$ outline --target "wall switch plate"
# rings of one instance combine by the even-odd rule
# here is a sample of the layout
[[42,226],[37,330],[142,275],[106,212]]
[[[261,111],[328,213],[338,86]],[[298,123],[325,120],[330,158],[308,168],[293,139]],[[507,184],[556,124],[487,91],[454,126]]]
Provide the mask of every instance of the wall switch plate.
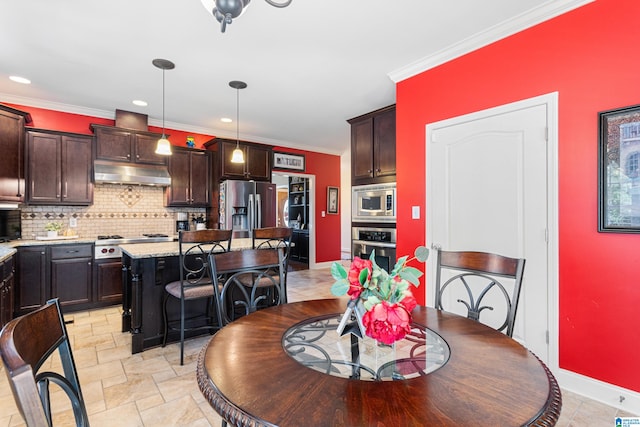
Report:
[[321,216],[324,217],[325,217],[326,214],[325,211],[321,211]]
[[412,219],[420,219],[420,206],[412,206]]
[[73,217],[72,216],[69,220],[69,228],[70,226],[72,228],[77,227],[77,218]]

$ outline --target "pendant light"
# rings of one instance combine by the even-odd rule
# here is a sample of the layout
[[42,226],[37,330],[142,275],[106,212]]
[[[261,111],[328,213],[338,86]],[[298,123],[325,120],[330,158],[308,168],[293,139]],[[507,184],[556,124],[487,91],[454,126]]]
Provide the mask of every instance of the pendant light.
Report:
[[228,85],[237,90],[237,117],[236,121],[237,133],[237,143],[235,148],[232,154],[231,163],[245,163],[243,151],[239,148],[239,90],[247,87],[247,83],[240,81],[231,81]]
[[154,66],[162,70],[163,81],[162,88],[162,134],[161,138],[157,141],[157,145],[155,153],[161,155],[170,155],[172,154],[170,141],[167,138],[165,134],[165,70],[170,70],[175,68],[175,64],[169,60],[163,59],[155,59],[151,62]]

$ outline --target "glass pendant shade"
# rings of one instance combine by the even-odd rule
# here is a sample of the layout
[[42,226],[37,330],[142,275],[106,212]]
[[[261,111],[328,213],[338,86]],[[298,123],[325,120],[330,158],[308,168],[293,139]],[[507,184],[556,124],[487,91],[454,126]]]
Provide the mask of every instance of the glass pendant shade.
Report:
[[234,150],[232,154],[231,162],[234,163],[244,163],[244,154],[242,150],[241,150],[238,145]]
[[168,140],[164,134],[163,134],[161,138],[158,140],[157,145],[155,152],[156,154],[163,155],[170,155],[172,154],[170,141]]

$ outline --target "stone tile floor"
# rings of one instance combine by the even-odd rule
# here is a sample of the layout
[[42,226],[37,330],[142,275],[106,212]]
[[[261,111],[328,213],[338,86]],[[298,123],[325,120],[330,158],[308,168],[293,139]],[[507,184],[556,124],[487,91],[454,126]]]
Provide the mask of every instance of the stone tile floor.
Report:
[[[120,309],[115,307],[68,314],[66,319],[73,318],[74,322],[68,325],[68,331],[72,339],[74,355],[92,427],[111,426],[125,427],[130,426],[220,426],[221,419],[200,393],[195,378],[195,367],[197,354],[210,337],[206,336],[186,341],[185,349],[186,354],[184,367],[179,365],[179,347],[175,344],[162,348],[149,349],[140,354],[131,355],[129,335],[120,331]],[[614,416],[632,416],[614,408],[567,391],[563,391],[563,408],[558,426],[566,427],[613,426]],[[329,269],[301,270],[288,273],[289,302],[330,297],[331,279]],[[0,426],[23,426],[24,422],[17,412],[6,377],[3,372],[0,376]],[[70,409],[55,411],[54,425],[62,426],[73,425],[73,418]],[[64,408],[66,403],[61,391],[52,394],[52,408]],[[54,358],[50,365],[55,366],[58,362]]]

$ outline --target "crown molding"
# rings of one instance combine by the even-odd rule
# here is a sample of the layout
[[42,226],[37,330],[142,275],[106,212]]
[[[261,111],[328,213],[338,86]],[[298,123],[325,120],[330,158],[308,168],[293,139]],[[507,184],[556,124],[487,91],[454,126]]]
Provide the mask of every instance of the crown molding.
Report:
[[[0,102],[69,113],[114,120],[115,118],[115,109],[112,111],[108,111],[49,101],[12,95],[4,93],[0,93]],[[327,154],[340,156],[350,149],[348,148],[342,152],[335,150],[329,150],[325,147],[320,147],[305,145],[297,143],[267,138],[251,135],[240,135],[243,140],[259,143]],[[230,134],[228,130],[222,130],[184,124],[165,120],[165,128],[200,134],[232,139],[236,139],[236,133]],[[156,127],[162,127],[162,120],[149,118],[148,125]]]
[[473,35],[457,43],[451,45],[431,55],[420,59],[398,69],[392,71],[387,75],[393,82],[397,83],[471,52],[543,22],[590,3],[596,0],[551,0],[517,16]]

